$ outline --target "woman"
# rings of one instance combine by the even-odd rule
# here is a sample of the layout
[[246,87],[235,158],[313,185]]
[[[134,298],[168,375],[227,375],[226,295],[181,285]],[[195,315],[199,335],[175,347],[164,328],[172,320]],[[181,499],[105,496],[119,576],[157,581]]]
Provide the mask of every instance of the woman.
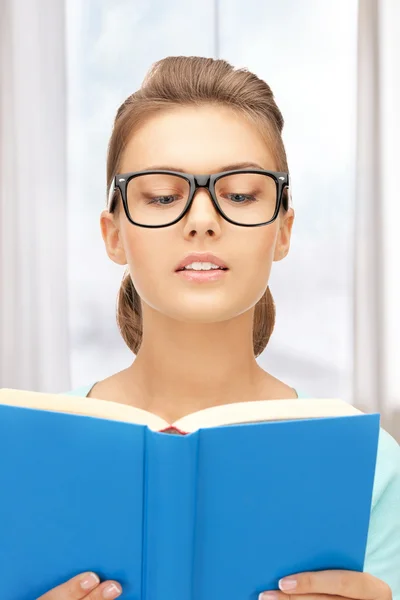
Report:
[[[169,57],[154,64],[139,91],[131,95],[118,110],[109,146],[107,167],[108,205],[101,215],[101,229],[108,256],[117,264],[129,265],[119,293],[117,320],[122,336],[136,357],[130,367],[90,386],[73,390],[72,394],[125,403],[151,411],[171,423],[189,413],[217,404],[250,400],[298,398],[296,390],[263,370],[255,360],[267,344],[274,327],[275,308],[268,284],[272,263],[288,255],[294,213],[290,200],[288,167],[281,135],[283,119],[268,85],[247,70],[235,70],[226,61],[195,57]],[[342,598],[388,600],[393,596],[400,600],[400,485],[399,446],[385,431],[381,430],[365,569],[365,573],[330,571],[293,575],[274,597],[301,596],[308,600],[322,600],[326,595]],[[83,573],[42,596],[41,600],[116,598],[122,591],[118,582],[99,582],[95,574]]]

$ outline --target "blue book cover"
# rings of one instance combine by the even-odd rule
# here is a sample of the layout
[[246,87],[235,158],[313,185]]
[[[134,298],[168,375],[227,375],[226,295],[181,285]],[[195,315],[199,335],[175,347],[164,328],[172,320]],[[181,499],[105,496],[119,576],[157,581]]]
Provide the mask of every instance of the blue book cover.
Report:
[[125,600],[222,600],[256,600],[261,591],[278,588],[278,579],[295,572],[336,568],[362,571],[366,549],[379,431],[379,413],[237,424],[203,428],[183,436],[155,431],[145,425],[84,415],[8,405],[4,395],[0,400],[0,576],[2,597],[11,600],[32,600],[81,572],[94,570],[102,580],[115,579],[121,583]]

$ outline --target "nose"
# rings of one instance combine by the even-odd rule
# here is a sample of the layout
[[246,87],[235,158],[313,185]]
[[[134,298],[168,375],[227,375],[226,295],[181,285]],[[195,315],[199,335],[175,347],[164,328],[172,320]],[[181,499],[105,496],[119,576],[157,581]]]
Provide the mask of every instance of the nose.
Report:
[[210,193],[205,185],[199,185],[194,194],[193,200],[189,211],[184,218],[185,222],[184,227],[185,235],[189,235],[192,237],[197,234],[202,235],[207,233],[212,236],[219,235],[221,228],[221,223],[222,217],[218,212],[214,204]]

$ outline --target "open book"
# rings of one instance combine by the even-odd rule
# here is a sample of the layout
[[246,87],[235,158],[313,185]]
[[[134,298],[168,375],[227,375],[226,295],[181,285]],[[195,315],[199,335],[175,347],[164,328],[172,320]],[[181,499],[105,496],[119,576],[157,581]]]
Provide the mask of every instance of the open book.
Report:
[[298,419],[303,419],[363,414],[360,410],[340,399],[300,399],[252,401],[227,404],[215,406],[192,413],[171,424],[154,414],[142,409],[114,402],[99,399],[28,391],[3,388],[0,392],[0,403],[9,405],[77,414],[144,425],[155,431],[189,433],[199,429],[226,425]]
[[227,404],[199,411],[170,424],[152,413],[114,402],[19,390],[0,389],[0,577],[4,599],[37,598],[74,575],[92,569],[103,579],[117,579],[127,600],[222,600],[255,600],[261,591],[278,588],[278,579],[295,572],[329,569],[363,570],[371,506],[379,433],[379,414],[364,414],[340,399],[274,400]]

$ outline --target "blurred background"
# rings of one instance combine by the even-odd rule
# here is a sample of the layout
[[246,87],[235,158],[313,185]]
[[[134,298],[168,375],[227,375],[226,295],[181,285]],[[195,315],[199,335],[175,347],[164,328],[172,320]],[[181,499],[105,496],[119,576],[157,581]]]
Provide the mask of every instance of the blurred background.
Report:
[[383,426],[400,441],[400,241],[398,233],[400,209],[397,179],[400,131],[400,3],[395,0],[189,0],[185,2],[149,0],[0,0],[0,386],[56,393],[96,382],[127,367],[135,357],[124,344],[115,320],[116,300],[124,268],[108,259],[101,236],[99,216],[106,203],[106,149],[116,111],[121,102],[139,87],[150,64],[168,55],[198,55],[225,59],[235,66],[248,68],[269,83],[285,119],[284,136],[292,178],[295,219],[289,256],[273,265],[270,286],[278,314],[271,341],[257,361],[270,373],[304,393],[317,397],[340,397],[366,411],[381,411]]

